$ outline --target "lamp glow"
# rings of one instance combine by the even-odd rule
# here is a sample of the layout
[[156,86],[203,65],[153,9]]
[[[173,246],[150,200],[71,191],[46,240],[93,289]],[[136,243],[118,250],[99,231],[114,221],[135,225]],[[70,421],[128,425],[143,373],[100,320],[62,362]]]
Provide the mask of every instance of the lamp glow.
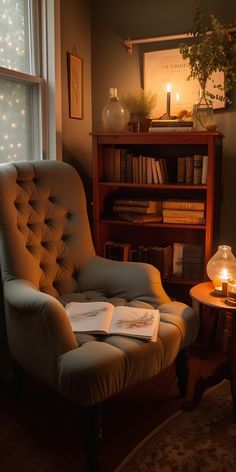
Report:
[[224,245],[219,245],[217,251],[207,263],[206,271],[209,278],[212,282],[214,289],[214,294],[222,296],[227,296],[227,287],[228,281],[231,277],[236,276],[236,260],[233,254],[230,246]]

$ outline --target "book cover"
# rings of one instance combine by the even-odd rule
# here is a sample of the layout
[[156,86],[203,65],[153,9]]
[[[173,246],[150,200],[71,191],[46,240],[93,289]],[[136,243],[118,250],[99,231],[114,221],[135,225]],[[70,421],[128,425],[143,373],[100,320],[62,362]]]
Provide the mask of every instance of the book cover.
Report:
[[160,315],[159,310],[153,309],[139,308],[128,306],[114,306],[108,302],[71,302],[66,305],[65,309],[73,330],[75,332],[82,332],[107,335],[118,335],[129,336],[153,341],[157,341],[158,332],[160,321]]
[[174,199],[168,199],[163,201],[163,209],[179,209],[198,210],[204,210],[205,208],[205,201],[197,200],[190,200],[178,199],[180,200]]

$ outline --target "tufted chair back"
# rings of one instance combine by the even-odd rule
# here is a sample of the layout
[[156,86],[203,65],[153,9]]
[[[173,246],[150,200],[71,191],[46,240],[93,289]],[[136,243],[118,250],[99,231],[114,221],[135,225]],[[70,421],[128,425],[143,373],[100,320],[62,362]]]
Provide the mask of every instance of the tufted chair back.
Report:
[[95,253],[94,249],[87,215],[86,202],[84,190],[80,177],[74,168],[65,163],[57,161],[34,161],[25,162],[1,164],[1,177],[0,196],[1,206],[0,210],[1,222],[1,261],[3,282],[14,278],[28,280],[36,289],[57,297],[64,294],[79,291],[78,282],[78,274],[81,269]]

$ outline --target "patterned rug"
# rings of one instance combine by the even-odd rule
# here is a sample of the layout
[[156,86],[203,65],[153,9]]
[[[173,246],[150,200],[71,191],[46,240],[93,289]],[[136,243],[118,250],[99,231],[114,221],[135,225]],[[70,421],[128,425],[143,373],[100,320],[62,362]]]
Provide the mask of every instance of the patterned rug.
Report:
[[232,403],[230,389],[230,382],[224,381],[206,392],[199,406],[194,410],[190,412],[179,411],[149,434],[146,438],[139,443],[135,448],[115,470],[114,472],[236,472],[236,423],[233,422],[232,409]]

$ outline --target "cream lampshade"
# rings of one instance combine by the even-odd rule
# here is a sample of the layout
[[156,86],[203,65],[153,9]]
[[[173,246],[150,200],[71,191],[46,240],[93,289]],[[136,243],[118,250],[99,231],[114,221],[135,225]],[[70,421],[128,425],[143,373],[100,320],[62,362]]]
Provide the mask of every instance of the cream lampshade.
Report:
[[229,279],[236,276],[236,259],[232,252],[232,247],[225,245],[219,245],[217,251],[207,263],[206,271],[208,276],[212,281],[214,288],[214,292],[216,295],[227,296],[227,284]]

